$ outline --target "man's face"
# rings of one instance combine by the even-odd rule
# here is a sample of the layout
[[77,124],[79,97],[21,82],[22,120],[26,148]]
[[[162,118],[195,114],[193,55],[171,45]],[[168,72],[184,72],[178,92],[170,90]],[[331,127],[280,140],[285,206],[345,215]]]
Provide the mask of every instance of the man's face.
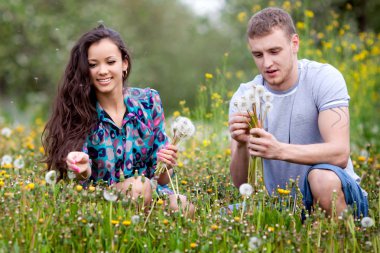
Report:
[[297,34],[292,35],[291,39],[286,35],[284,31],[278,28],[274,28],[270,34],[261,37],[249,38],[249,45],[255,62],[260,72],[270,87],[276,90],[286,90],[292,87],[296,82],[298,77],[297,68],[297,55],[299,44],[299,39]]

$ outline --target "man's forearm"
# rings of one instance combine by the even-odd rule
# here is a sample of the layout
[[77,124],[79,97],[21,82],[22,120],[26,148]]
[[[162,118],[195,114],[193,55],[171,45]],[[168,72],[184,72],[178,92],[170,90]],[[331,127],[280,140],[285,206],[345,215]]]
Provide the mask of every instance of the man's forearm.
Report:
[[302,164],[313,165],[315,164],[326,163],[345,168],[347,165],[350,150],[348,145],[337,144],[331,143],[326,143],[303,145],[299,145],[283,143],[278,159],[281,160],[293,163]]
[[236,142],[233,142],[231,146],[231,151],[232,155],[231,156],[230,171],[232,179],[233,182],[236,187],[238,187],[242,184],[247,182],[248,172],[249,159],[249,155],[248,150],[246,145],[240,145]]

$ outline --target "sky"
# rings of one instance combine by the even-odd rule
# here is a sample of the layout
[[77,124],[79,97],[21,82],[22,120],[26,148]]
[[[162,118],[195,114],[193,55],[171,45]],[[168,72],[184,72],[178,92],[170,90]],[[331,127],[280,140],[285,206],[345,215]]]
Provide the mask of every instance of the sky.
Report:
[[222,7],[223,9],[224,1],[226,0],[180,0],[194,10],[195,13],[199,15],[213,17],[211,16],[218,15],[219,10],[220,11]]

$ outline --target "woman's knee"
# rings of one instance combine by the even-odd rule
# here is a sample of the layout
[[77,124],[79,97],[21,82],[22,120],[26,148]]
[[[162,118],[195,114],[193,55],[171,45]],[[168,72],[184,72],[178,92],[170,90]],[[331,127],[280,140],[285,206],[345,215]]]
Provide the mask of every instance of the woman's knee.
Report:
[[147,178],[140,176],[136,178],[132,177],[127,179],[123,182],[116,185],[116,188],[122,192],[123,193],[125,193],[133,199],[135,200],[139,198],[139,197],[143,197],[145,199],[145,203],[147,200],[150,202],[152,198],[152,190],[150,182],[151,181]]
[[176,195],[174,194],[169,196],[169,206],[170,210],[175,211],[181,210],[184,214],[191,216],[193,216],[195,212],[195,207],[192,203],[188,202],[187,197],[183,195]]

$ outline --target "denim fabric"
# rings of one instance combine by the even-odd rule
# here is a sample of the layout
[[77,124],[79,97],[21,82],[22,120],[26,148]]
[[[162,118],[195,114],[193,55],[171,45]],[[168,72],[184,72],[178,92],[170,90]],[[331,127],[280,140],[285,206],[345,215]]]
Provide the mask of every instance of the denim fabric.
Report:
[[345,198],[346,204],[352,207],[354,211],[354,215],[357,217],[364,216],[362,217],[368,216],[368,201],[366,196],[364,196],[363,191],[356,181],[348,175],[346,171],[339,167],[333,165],[327,164],[317,164],[310,168],[306,174],[306,180],[304,180],[304,187],[302,188],[303,200],[306,208],[310,213],[313,202],[313,198],[310,187],[307,177],[309,172],[314,169],[319,169],[330,170],[336,173],[340,180],[341,180],[342,188]]

